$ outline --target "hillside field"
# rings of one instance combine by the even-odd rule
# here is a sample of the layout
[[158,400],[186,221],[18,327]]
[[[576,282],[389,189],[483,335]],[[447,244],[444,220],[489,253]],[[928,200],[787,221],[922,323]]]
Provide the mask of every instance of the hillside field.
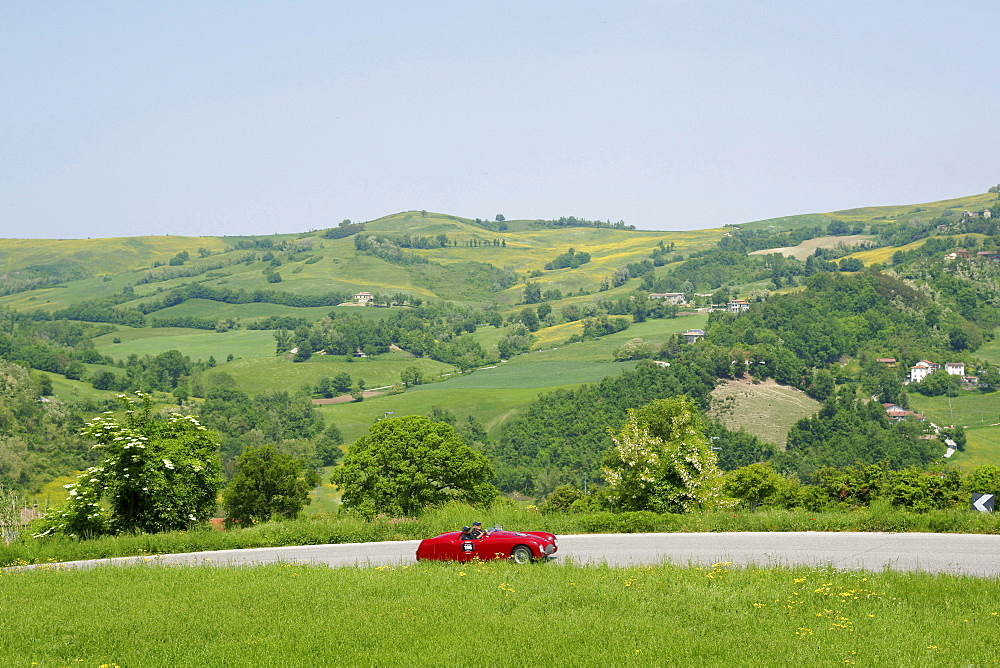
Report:
[[748,255],[765,255],[777,253],[804,261],[819,248],[835,248],[842,244],[848,247],[858,245],[875,237],[868,235],[847,235],[845,236],[833,236],[819,237],[806,240],[795,246],[753,251]]
[[712,406],[708,414],[718,419],[728,428],[736,430],[741,428],[764,442],[773,444],[783,450],[786,444],[787,432],[798,420],[815,414],[821,404],[797,389],[781,385],[771,380],[755,383],[738,380],[730,380],[720,384],[712,393]]

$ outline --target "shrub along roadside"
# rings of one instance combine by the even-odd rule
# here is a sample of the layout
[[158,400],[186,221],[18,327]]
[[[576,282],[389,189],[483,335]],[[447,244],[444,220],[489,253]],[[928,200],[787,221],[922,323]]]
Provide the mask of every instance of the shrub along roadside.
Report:
[[803,510],[762,510],[754,513],[727,511],[679,514],[658,514],[646,511],[618,513],[542,514],[533,508],[521,509],[502,504],[485,510],[457,503],[433,509],[416,518],[379,518],[369,521],[347,515],[264,523],[249,528],[220,531],[199,527],[188,531],[154,534],[129,534],[85,540],[53,536],[42,539],[22,538],[8,545],[0,545],[0,566],[77,560],[247,548],[423,539],[479,521],[488,526],[501,523],[506,529],[550,531],[557,534],[606,533],[780,531],[869,531],[1000,534],[1000,516],[966,510],[944,510],[916,513],[898,509],[879,501],[869,507],[851,511],[811,512]]

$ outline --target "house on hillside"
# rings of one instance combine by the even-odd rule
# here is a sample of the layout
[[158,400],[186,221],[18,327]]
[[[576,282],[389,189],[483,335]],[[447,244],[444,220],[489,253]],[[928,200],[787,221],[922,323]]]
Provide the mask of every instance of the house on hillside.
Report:
[[685,302],[685,297],[684,293],[649,293],[649,299],[658,299],[677,305],[681,304]]
[[689,329],[682,334],[684,335],[686,344],[692,344],[696,343],[699,339],[705,336],[705,332],[700,329]]
[[886,414],[889,419],[897,422],[906,419],[913,419],[921,422],[925,420],[925,416],[919,413],[905,409],[895,404],[883,404],[886,408]]
[[921,360],[910,368],[909,377],[909,382],[919,382],[927,376],[941,368],[940,364],[926,360]]
[[876,362],[887,366],[891,368],[895,368],[898,361],[894,358],[876,358]]
[[985,219],[989,219],[992,217],[992,213],[990,209],[984,209],[982,212],[982,217]]
[[354,297],[357,302],[363,304],[367,304],[373,300],[373,294],[369,292],[360,292],[354,295]]
[[1000,258],[1000,252],[996,251],[979,251],[976,255],[980,258],[985,260],[996,261]]
[[965,376],[965,367],[964,363],[946,363],[944,367],[946,371],[949,375]]
[[735,299],[730,301],[727,307],[727,310],[732,313],[740,313],[749,309],[749,303],[745,300]]

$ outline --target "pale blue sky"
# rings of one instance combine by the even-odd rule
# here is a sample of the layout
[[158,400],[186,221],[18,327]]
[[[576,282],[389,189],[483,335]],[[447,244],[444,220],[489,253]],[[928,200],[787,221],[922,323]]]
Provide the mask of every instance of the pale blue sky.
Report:
[[216,235],[297,232],[419,208],[469,217],[622,219],[643,229],[682,230],[864,205],[914,203],[983,192],[999,181],[1000,55],[995,0],[945,2],[664,0],[660,2],[51,2],[4,0],[0,10],[0,237],[97,237],[154,234]]

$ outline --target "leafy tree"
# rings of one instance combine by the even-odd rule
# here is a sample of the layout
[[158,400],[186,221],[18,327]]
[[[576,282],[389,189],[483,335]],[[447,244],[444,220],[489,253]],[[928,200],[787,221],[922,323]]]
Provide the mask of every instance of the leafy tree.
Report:
[[529,332],[533,332],[538,330],[540,326],[539,319],[536,310],[530,307],[525,307],[519,314],[519,320],[522,322]]
[[52,396],[53,392],[53,387],[51,377],[46,374],[39,374],[39,392],[40,396]]
[[568,321],[571,322],[579,320],[582,316],[579,306],[574,304],[570,304],[562,307],[561,312],[563,318]]
[[750,503],[751,511],[755,511],[759,502],[774,493],[778,488],[782,479],[767,463],[755,463],[748,466],[737,469],[726,475],[724,487],[726,493]]
[[336,465],[343,457],[343,452],[340,447],[343,443],[343,437],[339,429],[335,424],[331,424],[325,431],[323,435],[316,443],[316,455],[317,463],[321,466],[329,466]]
[[91,382],[94,388],[100,390],[108,390],[113,388],[117,383],[117,375],[110,371],[104,370],[95,373],[91,380]]
[[332,398],[334,395],[334,390],[331,379],[326,376],[319,378],[314,389],[315,394],[322,398]]
[[615,360],[632,360],[647,359],[653,356],[653,345],[640,338],[634,338],[622,344],[615,352],[614,355]]
[[279,442],[283,440],[305,438],[313,438],[321,432],[324,424],[322,415],[304,394],[291,394],[282,390],[268,390],[252,398],[251,410],[254,427],[263,433],[264,438],[273,442]]
[[277,450],[271,444],[258,447],[249,447],[237,458],[237,473],[224,492],[223,503],[228,520],[238,522],[244,526],[270,520],[274,515],[294,519],[309,502],[309,491],[319,483],[319,475],[302,461]]
[[274,331],[273,335],[276,341],[276,354],[282,354],[290,349],[292,341],[292,332],[287,329],[281,328]]
[[537,283],[529,282],[525,284],[524,295],[524,303],[529,304],[538,303],[542,301],[541,286]]
[[310,359],[313,351],[311,345],[308,341],[302,341],[297,347],[297,349],[292,359],[293,362],[303,362]]
[[561,254],[545,265],[545,270],[551,270],[563,268],[576,268],[590,261],[591,255],[585,252],[578,252],[571,248],[565,253]]
[[541,502],[538,507],[543,514],[581,512],[594,509],[592,496],[572,484],[565,484],[558,487]]
[[430,419],[434,422],[444,422],[450,425],[454,426],[457,420],[454,414],[450,410],[439,405],[433,405],[431,409]]
[[717,452],[719,468],[730,471],[769,459],[774,455],[775,447],[771,444],[762,442],[756,437],[741,428],[734,432],[717,420],[709,420],[704,434],[712,441],[713,449]]
[[718,490],[722,474],[716,463],[716,456],[704,434],[699,412],[693,402],[685,396],[658,400],[638,409],[630,409],[628,421],[618,432],[610,432],[615,446],[606,454],[603,471],[610,490],[610,501],[622,510],[650,510],[656,512],[682,512],[724,505]]
[[807,389],[807,393],[814,398],[820,401],[827,399],[836,389],[835,381],[831,372],[827,369],[820,369],[814,375],[812,384]]
[[202,427],[194,417],[173,414],[163,421],[152,417],[153,404],[149,395],[137,394],[141,400],[140,406],[124,395],[119,396],[126,414],[123,420],[107,413],[92,420],[82,431],[85,436],[96,442],[94,447],[105,454],[104,461],[81,474],[75,483],[68,485],[69,498],[65,506],[55,508],[42,519],[43,534],[60,533],[72,536],[133,531],[154,532],[183,529],[192,522],[204,521],[214,514],[220,474],[216,435]]
[[957,507],[960,497],[959,493],[961,480],[960,474],[956,471],[945,473],[942,469],[927,471],[917,467],[910,467],[905,469],[891,472],[882,493],[894,506],[902,506],[912,511],[919,512]]
[[86,372],[86,368],[79,360],[73,360],[65,367],[64,374],[67,379],[74,380],[81,380]]
[[464,443],[446,422],[433,422],[425,416],[413,415],[380,420],[369,428],[369,433],[354,443],[340,468],[336,469],[330,479],[342,492],[342,501],[345,508],[367,514],[414,515],[428,506],[454,499],[476,504],[487,504],[497,499],[498,491],[488,481],[494,473],[487,458]]
[[985,493],[1000,494],[1000,467],[989,464],[985,464],[977,467],[967,474],[962,481],[962,489],[969,495],[968,499],[971,500],[971,493]]
[[400,379],[405,387],[409,387],[419,385],[423,383],[423,376],[421,370],[417,367],[411,366],[403,369],[400,373]]
[[911,383],[911,387],[921,394],[928,396],[941,396],[948,395],[955,396],[961,384],[961,380],[959,376],[950,374],[942,369],[930,374],[917,383]]
[[353,384],[353,381],[350,375],[346,372],[340,372],[331,379],[333,388],[337,391],[343,393],[349,392]]

